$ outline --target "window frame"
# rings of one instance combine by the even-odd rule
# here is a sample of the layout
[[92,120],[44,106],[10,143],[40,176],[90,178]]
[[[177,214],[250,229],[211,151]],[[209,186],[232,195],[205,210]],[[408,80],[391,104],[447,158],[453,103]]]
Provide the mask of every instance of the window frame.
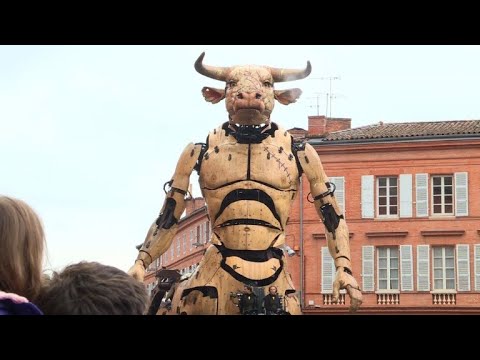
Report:
[[[445,245],[431,246],[431,256],[432,262],[431,260],[432,280],[432,292],[439,292],[443,293],[448,292],[457,292],[457,271],[456,260],[457,262],[456,255],[455,246]],[[436,280],[438,279],[435,275],[435,269],[439,269],[435,267],[435,249],[440,249],[438,248],[442,249],[442,276],[443,288],[436,288]],[[451,247],[453,255],[453,277],[447,279],[446,274],[447,269],[446,264],[446,256],[445,249]],[[453,285],[454,285],[453,289],[447,289],[446,284],[447,280],[453,280]]]
[[[376,218],[400,218],[400,177],[397,175],[382,175],[380,176],[375,176],[375,208]],[[386,191],[386,195],[381,196],[386,198],[386,205],[380,205],[380,179],[387,179],[387,184],[385,187]],[[390,181],[393,177],[396,179],[396,184],[397,194],[395,195],[390,195],[391,188]],[[395,205],[390,205],[390,197],[396,196],[397,204]],[[386,207],[387,214],[380,214],[380,206]],[[396,206],[396,214],[390,214],[390,206]]]
[[[431,216],[456,216],[456,210],[455,187],[455,174],[430,174],[430,184],[429,182],[430,189],[429,189]],[[440,205],[442,209],[442,213],[435,213],[435,205],[439,205],[434,203],[434,199],[439,196],[434,194],[434,187],[438,187],[438,185],[434,185],[434,178],[441,178],[441,201]],[[444,180],[447,176],[451,178],[451,185],[446,186],[451,186],[452,190],[451,194],[445,194],[445,187]],[[452,212],[448,213],[445,213],[445,207],[448,204],[445,204],[445,196],[451,196],[452,200],[451,204],[452,208]]]
[[[376,293],[399,293],[401,288],[401,275],[400,268],[401,264],[400,253],[400,246],[376,246],[375,253],[376,251],[376,270],[377,280]],[[381,249],[387,249],[387,269],[387,279],[380,278],[380,255]],[[390,250],[394,248],[397,250],[397,268],[395,269],[391,268],[391,259]],[[397,270],[397,279],[396,277],[397,284],[397,288],[393,289],[389,287],[391,287],[391,281],[394,281],[391,276],[391,270]],[[380,289],[380,283],[381,279],[383,281],[387,280],[387,289]]]

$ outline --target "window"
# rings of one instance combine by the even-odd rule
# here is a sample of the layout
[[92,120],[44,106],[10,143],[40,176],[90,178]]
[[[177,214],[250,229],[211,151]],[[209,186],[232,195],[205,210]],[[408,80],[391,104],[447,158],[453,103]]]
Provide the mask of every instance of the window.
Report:
[[378,290],[399,290],[399,254],[398,247],[379,247],[377,252],[378,254]]
[[433,214],[448,215],[454,215],[453,206],[453,176],[449,175],[443,175],[441,176],[432,176],[432,194],[433,210]]
[[198,225],[197,228],[196,239],[196,243],[199,244],[201,243],[201,225]]
[[377,177],[377,212],[378,216],[398,216],[398,177]]
[[455,270],[454,247],[433,247],[433,264],[434,290],[455,290]]
[[205,241],[206,243],[210,241],[210,221],[207,221],[206,224],[206,239]]
[[194,249],[193,248],[194,240],[194,232],[192,229],[190,232],[190,250]]
[[179,257],[181,252],[181,247],[180,240],[178,237],[177,242],[177,257]]
[[183,251],[184,255],[186,253],[187,245],[187,238],[185,233],[183,236]]
[[171,247],[171,260],[175,259],[174,258],[174,246],[172,242]]
[[468,172],[457,172],[453,174],[442,175],[416,174],[416,207],[417,217],[426,217],[430,215],[437,216],[449,215],[462,216],[469,216]]
[[334,195],[341,212],[342,212],[345,218],[345,213],[346,212],[345,205],[345,177],[329,177],[330,182],[334,184],[335,186],[335,191]]

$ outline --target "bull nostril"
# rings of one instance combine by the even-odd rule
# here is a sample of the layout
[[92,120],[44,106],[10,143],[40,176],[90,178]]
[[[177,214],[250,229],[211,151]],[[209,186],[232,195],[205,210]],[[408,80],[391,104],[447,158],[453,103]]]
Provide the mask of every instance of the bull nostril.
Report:
[[243,99],[243,94],[242,93],[238,93],[237,96],[238,99]]
[[261,98],[261,94],[260,93],[256,93],[255,97],[256,99],[260,99]]

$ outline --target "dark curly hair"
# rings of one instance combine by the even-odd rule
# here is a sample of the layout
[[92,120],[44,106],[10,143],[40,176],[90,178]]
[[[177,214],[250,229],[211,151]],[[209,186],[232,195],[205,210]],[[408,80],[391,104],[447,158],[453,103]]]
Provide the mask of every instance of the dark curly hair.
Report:
[[54,273],[51,279],[44,284],[36,303],[45,315],[143,315],[147,309],[148,295],[144,284],[138,281],[120,269],[95,262],[81,262],[66,267],[62,272]]

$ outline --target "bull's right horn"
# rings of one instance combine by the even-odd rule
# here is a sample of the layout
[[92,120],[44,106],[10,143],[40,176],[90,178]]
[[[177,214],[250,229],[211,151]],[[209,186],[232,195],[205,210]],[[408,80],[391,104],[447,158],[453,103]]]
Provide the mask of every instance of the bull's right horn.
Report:
[[226,81],[229,71],[230,73],[230,68],[228,67],[217,67],[206,65],[203,64],[203,59],[205,55],[205,52],[203,52],[196,61],[194,66],[197,72],[205,76],[218,80],[222,81]]

